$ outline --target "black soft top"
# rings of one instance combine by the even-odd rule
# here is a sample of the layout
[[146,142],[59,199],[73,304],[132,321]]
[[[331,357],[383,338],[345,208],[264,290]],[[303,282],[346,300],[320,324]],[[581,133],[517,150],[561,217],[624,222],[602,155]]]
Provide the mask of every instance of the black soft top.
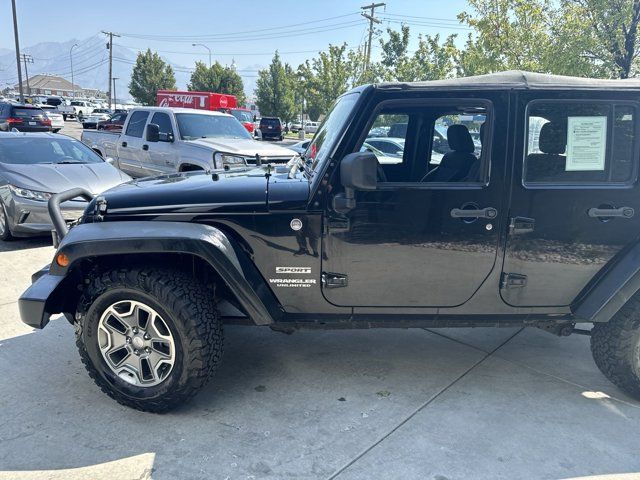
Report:
[[382,89],[443,89],[525,90],[613,90],[640,90],[640,79],[597,79],[545,74],[515,70],[501,72],[482,75],[421,82],[394,82],[377,84],[376,87]]

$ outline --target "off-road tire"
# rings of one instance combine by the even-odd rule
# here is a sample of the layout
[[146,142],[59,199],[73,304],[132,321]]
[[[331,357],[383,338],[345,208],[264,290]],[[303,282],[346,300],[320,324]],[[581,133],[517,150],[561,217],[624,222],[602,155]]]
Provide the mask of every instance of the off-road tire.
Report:
[[640,400],[640,295],[636,294],[620,309],[608,323],[596,323],[591,332],[591,349],[594,360],[601,372],[613,383],[633,398]]
[[[189,275],[177,270],[150,267],[112,270],[92,275],[81,296],[76,316],[76,343],[82,361],[90,376],[102,391],[123,405],[144,411],[160,413],[173,409],[195,395],[208,381],[221,360],[223,348],[223,330],[214,299],[214,293]],[[117,376],[106,363],[99,349],[97,338],[97,328],[100,317],[108,306],[123,299],[141,301],[156,310],[166,322],[175,340],[175,362],[171,371],[163,382],[155,386],[143,387],[129,384]]]

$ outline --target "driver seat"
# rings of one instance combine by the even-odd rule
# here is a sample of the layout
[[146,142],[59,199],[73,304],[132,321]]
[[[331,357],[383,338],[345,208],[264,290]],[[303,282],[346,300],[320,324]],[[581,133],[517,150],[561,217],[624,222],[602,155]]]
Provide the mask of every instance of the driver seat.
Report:
[[421,180],[421,182],[454,182],[462,180],[467,176],[471,168],[478,160],[474,154],[475,146],[472,138],[466,126],[459,124],[455,124],[448,127],[447,132],[447,141],[452,151],[445,154],[442,159],[438,167],[428,172]]

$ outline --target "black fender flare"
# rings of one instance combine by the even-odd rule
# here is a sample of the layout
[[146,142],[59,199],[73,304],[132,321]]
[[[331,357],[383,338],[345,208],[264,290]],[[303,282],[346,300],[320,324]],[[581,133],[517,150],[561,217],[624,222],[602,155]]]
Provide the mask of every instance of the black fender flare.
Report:
[[[211,266],[236,296],[238,301],[256,325],[268,325],[274,323],[273,315],[245,277],[240,263],[228,237],[220,230],[209,225],[181,222],[147,221],[128,221],[126,222],[105,222],[81,224],[71,229],[61,242],[56,255],[65,254],[68,258],[68,265],[63,267],[54,260],[51,265],[49,275],[63,277],[82,259],[113,255],[160,253],[181,253],[199,257]],[[57,293],[52,290],[51,295]]]
[[623,254],[614,265],[602,274],[594,285],[589,285],[572,306],[572,311],[578,320],[597,323],[608,322],[633,295],[640,290],[640,243],[637,243]]

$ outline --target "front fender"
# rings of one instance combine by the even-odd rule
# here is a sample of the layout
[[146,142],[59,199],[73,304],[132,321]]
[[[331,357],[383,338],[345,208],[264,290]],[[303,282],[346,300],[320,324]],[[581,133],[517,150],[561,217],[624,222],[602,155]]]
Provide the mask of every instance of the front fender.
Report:
[[245,277],[235,252],[227,236],[219,229],[206,225],[178,222],[132,221],[130,222],[109,222],[82,224],[71,229],[61,242],[56,255],[63,253],[69,258],[68,266],[62,267],[54,261],[46,274],[40,276],[36,281],[20,298],[20,306],[22,321],[35,328],[42,328],[47,324],[51,314],[57,313],[54,300],[61,297],[60,289],[65,287],[62,281],[82,259],[131,254],[166,253],[179,253],[197,256],[209,264],[217,273],[236,296],[240,304],[252,320],[259,325],[267,325],[274,322],[272,315]]

